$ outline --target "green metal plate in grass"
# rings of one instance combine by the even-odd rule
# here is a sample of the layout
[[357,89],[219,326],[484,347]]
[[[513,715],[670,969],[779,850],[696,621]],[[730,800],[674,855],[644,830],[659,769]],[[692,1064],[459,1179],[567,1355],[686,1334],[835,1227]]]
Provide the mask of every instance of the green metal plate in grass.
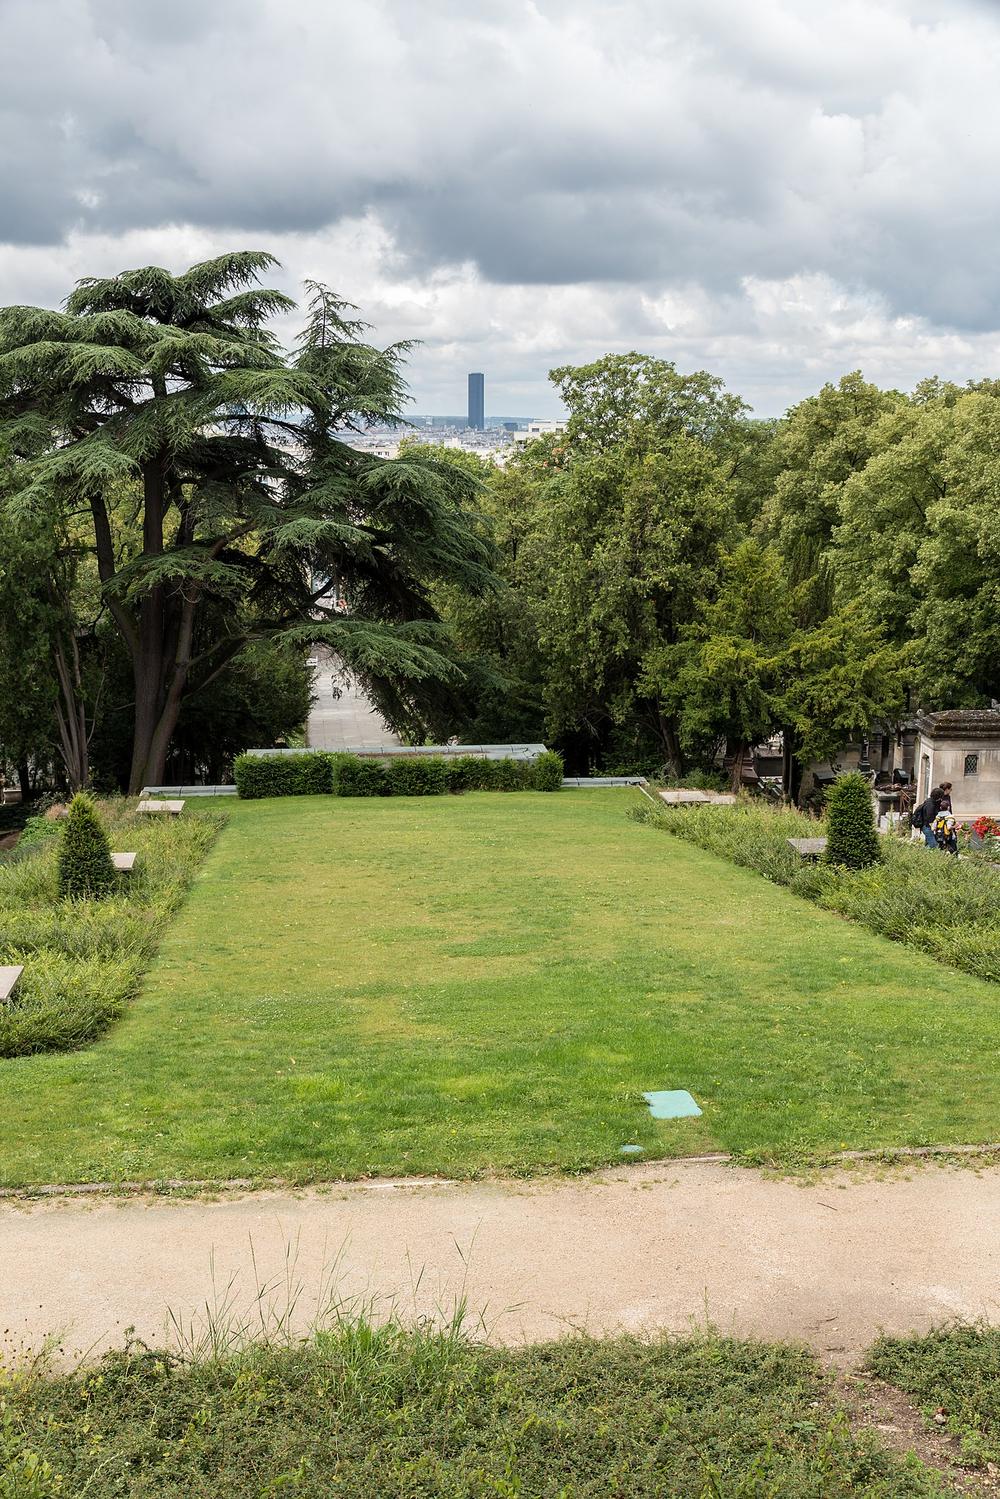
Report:
[[660,1119],[700,1116],[702,1111],[690,1093],[685,1090],[647,1091],[642,1095],[648,1103],[653,1118]]

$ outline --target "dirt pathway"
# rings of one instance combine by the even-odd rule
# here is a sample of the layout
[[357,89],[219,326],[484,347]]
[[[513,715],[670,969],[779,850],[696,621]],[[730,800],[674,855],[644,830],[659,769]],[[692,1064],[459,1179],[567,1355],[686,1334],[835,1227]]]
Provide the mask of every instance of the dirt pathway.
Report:
[[849,1363],[881,1329],[903,1333],[956,1317],[1000,1318],[1000,1171],[926,1165],[878,1180],[834,1173],[806,1186],[723,1165],[659,1163],[582,1179],[522,1183],[355,1185],[291,1194],[263,1193],[225,1200],[68,1198],[0,1202],[0,1340],[25,1349],[56,1333],[70,1356],[120,1343],[129,1324],[152,1343],[162,1340],[169,1312],[203,1326],[207,1304],[244,1314],[264,1282],[277,1288],[265,1298],[280,1315],[297,1287],[296,1325],[303,1328],[331,1287],[343,1298],[373,1298],[383,1312],[393,1300],[402,1315],[449,1313],[461,1295],[496,1341],[549,1338],[571,1329],[686,1329],[709,1321],[721,1331],[806,1340],[832,1362]]

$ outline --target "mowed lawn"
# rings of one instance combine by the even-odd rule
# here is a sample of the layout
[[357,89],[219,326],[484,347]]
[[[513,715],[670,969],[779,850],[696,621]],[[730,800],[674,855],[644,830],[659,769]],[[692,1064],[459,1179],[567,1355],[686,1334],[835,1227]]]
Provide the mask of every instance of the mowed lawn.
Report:
[[[1000,1135],[1000,990],[867,933],[734,866],[626,817],[634,791],[582,791],[364,800],[313,798],[237,803],[131,1012],[102,1041],[80,1052],[0,1062],[0,1178],[7,1184],[123,1178],[271,1176],[317,1179],[364,1174],[518,1172],[581,1168],[618,1160],[622,1144],[640,1143],[649,1157],[722,1149],[787,1161],[848,1147],[994,1140]],[[653,1122],[641,1098],[644,1089],[690,1088],[705,1110],[702,1119]]]

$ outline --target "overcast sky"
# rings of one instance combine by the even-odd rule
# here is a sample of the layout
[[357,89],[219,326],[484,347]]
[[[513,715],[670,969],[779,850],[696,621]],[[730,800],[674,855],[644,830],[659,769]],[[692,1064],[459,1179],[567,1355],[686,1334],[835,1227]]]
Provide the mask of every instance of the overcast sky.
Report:
[[294,292],[305,276],[325,281],[362,307],[380,339],[422,338],[409,364],[415,411],[463,411],[467,370],[485,370],[488,414],[556,414],[546,371],[631,347],[715,372],[767,416],[856,366],[877,382],[908,387],[926,373],[961,378],[1000,373],[1000,3],[996,0],[473,0],[0,0],[4,77],[0,103],[0,302],[59,303],[77,277],[156,261],[175,269],[229,247],[266,247],[284,263],[278,280]]

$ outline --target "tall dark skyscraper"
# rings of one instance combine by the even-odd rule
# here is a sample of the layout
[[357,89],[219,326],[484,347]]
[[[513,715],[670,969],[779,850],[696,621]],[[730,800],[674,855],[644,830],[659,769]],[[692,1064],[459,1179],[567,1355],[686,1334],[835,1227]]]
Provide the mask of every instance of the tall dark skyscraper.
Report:
[[468,428],[481,431],[485,428],[484,402],[484,374],[476,372],[468,374]]

